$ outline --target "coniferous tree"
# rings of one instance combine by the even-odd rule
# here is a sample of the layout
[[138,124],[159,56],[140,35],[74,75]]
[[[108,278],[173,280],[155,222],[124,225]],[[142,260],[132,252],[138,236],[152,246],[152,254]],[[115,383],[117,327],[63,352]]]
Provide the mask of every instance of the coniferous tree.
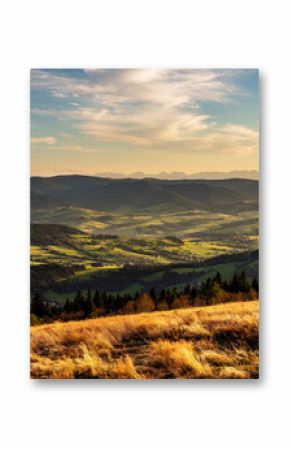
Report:
[[63,306],[64,311],[68,313],[72,311],[72,305],[71,301],[67,298],[66,303],[65,301],[64,308]]
[[258,293],[259,293],[259,284],[257,279],[255,278],[254,278],[251,285],[254,290]]
[[93,300],[95,307],[98,308],[100,307],[100,295],[98,290],[96,290],[94,295]]
[[84,298],[81,291],[79,290],[78,290],[74,299],[74,310],[77,311],[82,311],[83,309],[84,302]]
[[166,293],[165,289],[162,289],[160,293],[160,301],[166,300]]
[[152,287],[149,292],[150,297],[154,300],[155,304],[157,300],[157,295],[156,291],[154,287]]
[[230,286],[230,291],[234,293],[237,293],[239,289],[239,278],[237,273],[234,273]]
[[239,289],[241,292],[245,292],[248,291],[249,287],[247,282],[246,279],[246,275],[244,269],[241,273],[239,281]]
[[122,308],[123,304],[122,299],[122,297],[118,292],[115,298],[115,302],[114,300],[115,303],[116,311],[120,312]]
[[105,310],[106,305],[107,301],[107,294],[105,290],[102,290],[100,293],[100,307]]
[[33,314],[37,316],[38,317],[42,317],[44,316],[46,312],[46,308],[44,303],[40,295],[40,294],[36,293],[31,302],[31,314]]
[[194,307],[196,301],[197,295],[197,290],[196,288],[192,288],[190,292],[191,302],[191,303]]
[[222,277],[220,272],[217,272],[215,277],[215,281],[220,285],[222,285]]
[[92,300],[92,294],[90,289],[88,289],[87,292],[87,298],[86,299],[91,302]]
[[92,290],[88,289],[86,298],[84,299],[83,300],[82,309],[86,317],[88,317],[92,314],[93,308],[94,303],[93,302],[91,291]]

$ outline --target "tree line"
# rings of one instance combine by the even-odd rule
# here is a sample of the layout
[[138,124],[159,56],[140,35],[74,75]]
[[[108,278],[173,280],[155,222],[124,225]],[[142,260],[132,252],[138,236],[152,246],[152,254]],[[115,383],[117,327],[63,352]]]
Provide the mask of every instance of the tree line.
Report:
[[79,289],[73,299],[67,299],[63,306],[57,304],[51,301],[46,300],[44,296],[39,293],[35,294],[31,302],[31,323],[36,324],[58,320],[64,321],[85,319],[108,315],[129,314],[167,310],[190,307],[212,305],[226,302],[254,300],[258,298],[259,286],[257,279],[253,279],[251,283],[247,280],[244,270],[240,273],[235,273],[230,281],[223,280],[221,275],[218,271],[215,276],[206,280],[198,287],[187,284],[182,290],[172,289],[162,289],[159,293],[153,288],[146,292],[137,292],[133,295],[129,293],[120,294],[120,293],[115,294],[109,293],[104,290],[94,290],[88,289],[85,294]]

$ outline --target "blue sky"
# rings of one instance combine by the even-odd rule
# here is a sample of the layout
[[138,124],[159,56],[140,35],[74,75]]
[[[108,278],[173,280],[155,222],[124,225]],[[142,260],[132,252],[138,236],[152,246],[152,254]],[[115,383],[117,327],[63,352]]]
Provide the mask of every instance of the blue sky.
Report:
[[105,172],[121,172],[127,174],[137,171],[153,174],[161,171],[193,173],[201,171],[258,170],[258,71],[253,69],[232,70],[158,69],[94,69],[88,70],[70,69],[33,69],[31,73],[31,168],[34,175],[50,175],[69,173],[95,174]]

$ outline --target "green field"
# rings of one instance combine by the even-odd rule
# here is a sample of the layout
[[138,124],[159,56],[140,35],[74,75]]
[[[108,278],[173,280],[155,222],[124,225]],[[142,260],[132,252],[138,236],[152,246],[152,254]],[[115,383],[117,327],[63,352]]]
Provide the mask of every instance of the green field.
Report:
[[[228,255],[238,255],[257,250],[259,244],[258,229],[258,210],[239,210],[235,208],[229,213],[196,209],[182,210],[177,209],[174,213],[170,208],[163,206],[131,212],[129,207],[112,211],[102,211],[67,205],[47,205],[43,207],[32,207],[31,247],[32,291],[44,291],[48,299],[63,302],[79,289],[93,288],[103,288],[108,291],[134,294],[138,291],[149,289],[153,286],[158,289],[169,286],[181,288],[188,282],[200,283],[219,271],[226,281],[237,271],[245,269],[250,278],[258,275],[258,260],[250,259],[245,262],[233,262],[226,259]],[[225,256],[226,263],[219,261],[218,265],[210,262],[212,257]],[[203,265],[208,259],[209,265]]]
[[[90,211],[93,216],[103,220],[101,228],[100,221],[93,221],[95,225],[93,232],[102,229],[102,233],[87,233],[88,222],[79,223],[78,231],[72,234],[68,233],[48,239],[32,239],[31,254],[31,261],[32,265],[44,263],[63,263],[83,264],[88,272],[111,266],[118,267],[128,264],[166,264],[176,262],[184,262],[204,259],[218,255],[253,250],[258,247],[258,226],[257,213],[246,213],[230,216],[222,214],[190,213],[162,215],[158,218],[144,215],[136,216],[120,216],[111,214],[101,215],[95,211]],[[74,211],[73,217],[69,216],[68,221],[76,219],[75,208],[68,208]],[[114,226],[118,226],[118,237],[114,233]],[[44,214],[41,220],[45,221],[49,218]],[[96,263],[101,266],[93,268],[92,264]],[[140,226],[142,233],[138,232]],[[88,217],[83,213],[82,217]],[[63,215],[61,221],[65,221]],[[171,222],[171,228],[167,225]]]
[[132,237],[151,237],[166,236],[170,235],[180,237],[197,237],[206,236],[215,240],[212,236],[218,236],[222,238],[226,238],[230,235],[238,238],[241,236],[255,237],[258,233],[258,211],[253,211],[234,213],[217,213],[201,210],[178,211],[173,213],[136,213],[132,214],[124,213],[102,212],[70,206],[63,206],[59,207],[50,207],[33,209],[31,215],[31,222],[44,224],[49,223],[61,224],[74,227],[87,232],[95,234],[115,234],[119,236]]
[[[244,238],[242,245],[240,241],[233,242],[219,241],[201,241],[190,239],[182,239],[178,245],[166,238],[162,239],[150,238],[137,240],[123,237],[115,238],[100,236],[92,236],[88,234],[75,234],[66,236],[66,241],[62,241],[59,245],[31,245],[31,263],[33,267],[49,263],[67,265],[76,265],[77,269],[69,277],[77,280],[88,279],[103,271],[112,271],[127,265],[161,266],[176,263],[186,263],[200,261],[219,255],[235,253],[255,249],[257,241]],[[156,272],[145,277],[147,281],[154,281],[162,278],[162,271]],[[190,268],[175,268],[174,273],[190,273]]]
[[[112,293],[128,293],[132,295],[141,291],[149,291],[153,286],[158,292],[163,288],[175,288],[180,291],[187,283],[199,285],[204,281],[220,272],[224,280],[230,280],[234,273],[245,270],[248,280],[258,276],[258,251],[239,251],[230,247],[224,252],[225,244],[220,242],[205,242],[179,241],[178,245],[171,240],[155,240],[144,240],[104,237],[98,237],[102,244],[96,245],[96,238],[75,230],[59,228],[57,234],[55,228],[47,227],[45,234],[45,245],[32,245],[32,283],[35,289],[44,291],[46,299],[62,303],[74,296],[77,290],[102,289]],[[131,256],[134,248],[139,247],[138,261],[132,264],[122,263],[126,253],[125,246],[131,245],[127,252]],[[115,263],[109,263],[108,259],[114,256]],[[58,239],[62,240],[59,246],[56,244]],[[34,238],[38,240],[34,230]],[[213,252],[214,257],[208,257]],[[74,244],[74,251],[70,248]],[[155,258],[154,248],[157,252]],[[184,257],[183,263],[180,257]]]
[[[192,283],[199,285],[204,281],[211,277],[215,276],[218,271],[221,274],[223,279],[229,281],[235,272],[240,272],[244,269],[249,280],[258,277],[258,262],[257,258],[253,260],[239,261],[234,262],[210,264],[199,267],[177,268],[173,268],[169,265],[164,266],[163,270],[159,269],[149,275],[142,275],[142,271],[134,275],[135,281],[131,282],[128,277],[127,287],[111,290],[112,294],[117,292],[121,294],[128,293],[132,295],[143,290],[148,290],[152,287],[159,289],[163,287],[175,288],[179,290],[183,289],[188,283]],[[79,287],[84,293],[88,287],[93,289],[95,284],[98,287],[100,280],[104,281],[106,278],[108,282],[108,286],[110,286],[110,279],[112,279],[112,267],[107,270],[98,270],[94,272],[89,270],[83,272],[81,277],[80,273],[76,273],[74,280],[79,281]],[[76,292],[75,288],[74,290],[61,293],[51,290],[47,290],[45,294],[47,298],[62,304],[68,299],[72,299]],[[180,281],[177,280],[180,275]],[[94,277],[90,278],[93,273]]]

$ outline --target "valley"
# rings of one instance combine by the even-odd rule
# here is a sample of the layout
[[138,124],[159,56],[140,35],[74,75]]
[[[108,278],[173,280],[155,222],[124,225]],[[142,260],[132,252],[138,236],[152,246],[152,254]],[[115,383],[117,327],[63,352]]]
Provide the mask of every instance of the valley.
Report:
[[250,280],[258,277],[258,185],[257,181],[241,180],[207,181],[164,181],[148,179],[142,180],[116,180],[78,176],[66,176],[51,178],[32,178],[31,237],[31,294],[40,293],[48,300],[61,304],[74,297],[78,290],[103,289],[111,293],[134,294],[154,288],[159,291],[165,288],[183,289],[186,284],[199,285],[209,277],[213,277],[218,270],[226,281],[236,272],[244,271]]

